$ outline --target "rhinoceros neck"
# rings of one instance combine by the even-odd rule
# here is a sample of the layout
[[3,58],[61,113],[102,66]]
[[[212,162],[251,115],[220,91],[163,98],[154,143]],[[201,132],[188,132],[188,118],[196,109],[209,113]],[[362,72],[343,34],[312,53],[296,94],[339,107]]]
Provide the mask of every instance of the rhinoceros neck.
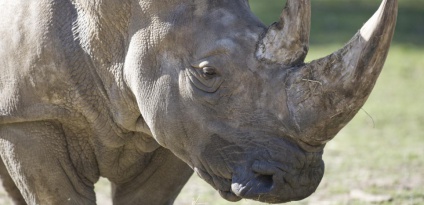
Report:
[[125,84],[122,77],[122,73],[129,40],[128,27],[130,23],[131,9],[131,0],[117,2],[113,1],[84,1],[74,0],[74,4],[77,10],[77,18],[73,30],[74,34],[78,40],[80,45],[87,55],[86,61],[90,64],[90,71],[92,78],[111,114],[114,122],[124,129],[131,131],[142,131],[149,133],[148,129],[143,128],[137,128],[137,124],[141,121],[139,112],[134,99]]
[[[74,34],[78,39],[80,45],[87,55],[87,61],[91,64],[90,68],[90,72],[101,94],[113,116],[113,120],[121,127],[129,131],[140,131],[150,135],[150,131],[146,126],[138,108],[137,102],[131,89],[126,83],[123,76],[124,69],[140,69],[140,66],[126,65],[127,58],[130,47],[132,41],[143,41],[136,44],[138,49],[145,50],[143,54],[144,59],[140,59],[142,66],[154,69],[157,63],[148,58],[156,53],[164,36],[168,34],[168,23],[164,23],[167,19],[178,18],[180,14],[184,14],[181,10],[184,1],[136,1],[132,0],[116,1],[88,1],[76,0],[73,2],[77,11],[77,18],[74,27]],[[136,39],[135,36],[142,30],[149,30],[145,33],[151,33],[152,35]],[[171,12],[178,9],[181,12]]]
[[[94,86],[94,91],[96,94],[96,104],[91,105],[101,111],[92,111],[85,107],[85,118],[93,124],[92,127],[94,134],[92,141],[97,145],[95,152],[97,159],[99,168],[104,176],[115,182],[119,182],[129,176],[135,175],[140,167],[132,169],[133,163],[137,164],[138,160],[126,158],[120,160],[124,160],[129,163],[117,169],[112,169],[115,165],[114,158],[107,154],[121,149],[126,152],[132,152],[122,149],[127,146],[134,146],[134,150],[138,150],[141,152],[150,152],[159,146],[150,136],[150,129],[146,127],[143,119],[140,114],[135,99],[123,80],[123,70],[128,47],[131,37],[129,32],[129,28],[131,17],[132,3],[130,0],[114,1],[105,0],[98,4],[98,1],[82,1],[76,0],[73,2],[76,9],[77,15],[73,28],[74,37],[85,54],[84,60],[86,63],[91,82]],[[125,168],[129,173],[124,176],[118,176],[114,173],[124,170]]]

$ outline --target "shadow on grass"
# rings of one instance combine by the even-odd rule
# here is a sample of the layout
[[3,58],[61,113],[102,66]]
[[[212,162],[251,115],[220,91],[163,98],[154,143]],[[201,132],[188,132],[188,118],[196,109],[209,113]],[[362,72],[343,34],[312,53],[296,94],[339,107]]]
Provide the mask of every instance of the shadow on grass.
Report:
[[[377,9],[381,1],[377,0],[311,0],[312,8],[311,37],[311,44],[328,44],[336,43],[338,44],[347,42],[361,27],[372,15]],[[420,46],[424,46],[424,0],[400,0],[397,26],[394,38],[394,43],[408,44]],[[281,0],[250,0],[250,2],[253,12],[264,22],[269,25],[273,22],[278,20],[281,11],[285,4],[285,1]]]

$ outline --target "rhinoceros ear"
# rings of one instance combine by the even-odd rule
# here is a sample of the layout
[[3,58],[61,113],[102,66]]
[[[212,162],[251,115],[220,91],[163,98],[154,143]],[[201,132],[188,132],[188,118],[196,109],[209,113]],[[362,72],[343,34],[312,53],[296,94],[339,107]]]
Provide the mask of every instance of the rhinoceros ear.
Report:
[[318,145],[323,144],[332,138],[342,127],[348,123],[363,105],[371,92],[384,64],[394,32],[396,23],[398,6],[396,0],[383,0],[379,9],[374,15],[360,30],[345,47],[326,57],[311,62],[291,70],[286,85],[289,105],[288,106],[296,123],[298,136],[305,142],[311,145]]
[[308,52],[309,40],[311,11],[310,10],[310,0],[288,0],[285,7],[280,16],[280,21],[275,23],[270,26],[262,39],[259,43],[256,53],[257,58],[271,63],[276,63],[288,66],[292,66],[303,62]]

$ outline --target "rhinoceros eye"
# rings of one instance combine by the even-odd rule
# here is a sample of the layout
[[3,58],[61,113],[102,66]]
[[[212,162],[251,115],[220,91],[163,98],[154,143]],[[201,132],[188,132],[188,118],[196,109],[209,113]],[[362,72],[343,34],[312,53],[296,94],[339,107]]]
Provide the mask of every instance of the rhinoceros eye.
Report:
[[188,69],[188,76],[193,86],[203,91],[208,93],[212,93],[216,92],[222,83],[223,81],[221,76],[218,72],[216,68],[213,67],[208,65],[204,65],[200,64],[200,66],[192,66],[192,68]]
[[202,71],[205,76],[205,77],[210,78],[214,77],[217,73],[215,68],[211,67],[204,67],[202,70]]

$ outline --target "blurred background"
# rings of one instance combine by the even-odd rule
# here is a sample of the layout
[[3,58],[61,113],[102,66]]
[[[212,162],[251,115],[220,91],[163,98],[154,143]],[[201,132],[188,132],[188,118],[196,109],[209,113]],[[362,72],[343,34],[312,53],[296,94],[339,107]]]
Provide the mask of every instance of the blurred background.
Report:
[[[287,203],[291,205],[306,204],[340,205],[385,204],[403,204],[407,205],[424,204],[424,0],[399,0],[399,11],[397,27],[391,49],[384,68],[376,85],[368,101],[351,122],[325,147],[324,160],[326,164],[326,172],[320,185],[313,195],[302,201]],[[342,47],[361,27],[377,9],[381,0],[311,0],[312,4],[311,43],[307,61],[326,56]],[[264,203],[245,200],[235,203],[231,203],[222,199],[216,191],[194,174],[175,202],[176,205],[259,205]],[[285,4],[285,0],[249,0],[253,11],[267,26],[278,19],[281,11]],[[99,205],[110,205],[110,190],[107,180],[103,179],[96,184]],[[2,188],[0,188],[0,205],[11,204]]]

